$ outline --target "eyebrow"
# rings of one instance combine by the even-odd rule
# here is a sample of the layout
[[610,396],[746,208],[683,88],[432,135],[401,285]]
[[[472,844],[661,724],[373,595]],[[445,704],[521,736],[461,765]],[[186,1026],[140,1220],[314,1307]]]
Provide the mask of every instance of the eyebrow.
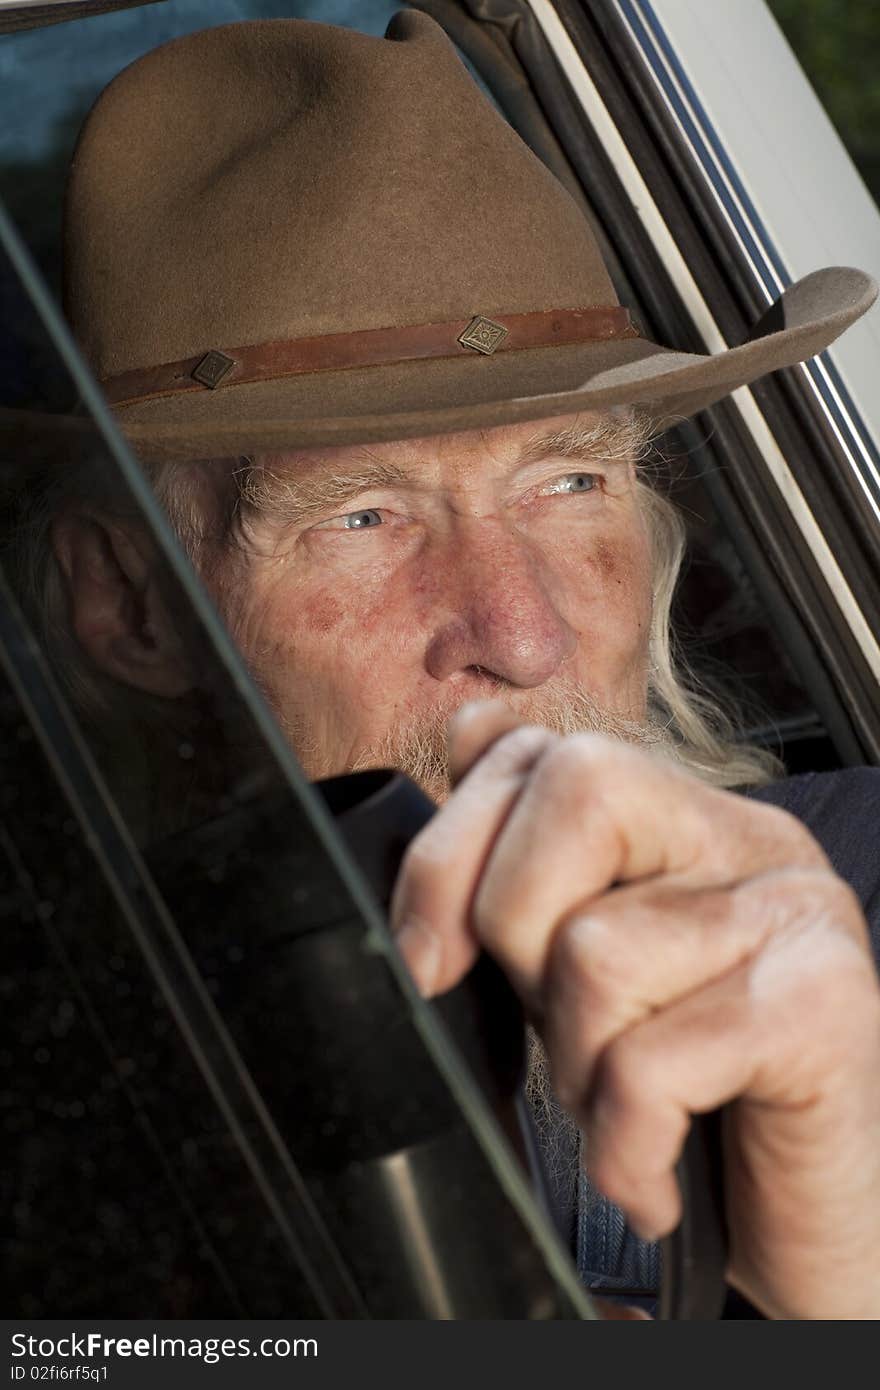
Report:
[[344,473],[329,474],[324,472],[305,476],[292,471],[287,476],[269,466],[248,461],[248,467],[239,475],[239,491],[242,501],[259,513],[272,515],[286,525],[297,525],[333,508],[340,508],[365,491],[394,487],[410,481],[409,475],[399,468],[374,461],[365,463],[363,467],[346,469]]
[[[244,505],[263,515],[270,515],[285,525],[300,525],[324,513],[343,508],[353,499],[368,491],[413,485],[412,473],[394,465],[383,463],[365,454],[364,465],[347,468],[343,473],[301,473],[289,468],[278,471],[269,462],[259,464],[244,458],[238,474],[239,495]],[[632,420],[608,415],[592,425],[539,433],[528,440],[512,462],[511,475],[533,464],[560,458],[592,464],[627,464],[638,460],[645,452],[644,434]]]
[[647,441],[644,430],[630,417],[622,419],[614,416],[604,416],[597,424],[581,427],[569,427],[550,433],[541,433],[528,440],[516,461],[516,468],[520,469],[531,464],[560,457],[585,462],[627,464],[640,461],[647,451]]

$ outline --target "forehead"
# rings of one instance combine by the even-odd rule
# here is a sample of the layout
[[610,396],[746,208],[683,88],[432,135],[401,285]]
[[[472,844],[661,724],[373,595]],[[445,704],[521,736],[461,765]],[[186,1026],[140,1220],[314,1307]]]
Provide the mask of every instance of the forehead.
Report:
[[639,433],[633,414],[626,409],[603,413],[586,412],[480,430],[463,431],[434,436],[361,445],[329,446],[255,456],[255,461],[279,472],[305,479],[320,476],[343,476],[366,470],[386,471],[390,481],[393,477],[418,477],[438,471],[449,477],[508,471],[548,457],[603,457],[629,461],[638,447]]

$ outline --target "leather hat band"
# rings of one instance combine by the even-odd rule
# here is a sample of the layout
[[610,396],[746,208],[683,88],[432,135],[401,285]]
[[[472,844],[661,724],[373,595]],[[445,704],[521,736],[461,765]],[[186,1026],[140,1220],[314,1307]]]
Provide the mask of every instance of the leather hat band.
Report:
[[102,380],[102,387],[109,403],[119,406],[177,394],[277,379],[302,374],[376,366],[422,359],[455,357],[472,353],[487,355],[501,352],[640,336],[628,310],[619,306],[550,310],[491,318],[479,315],[469,320],[367,330],[212,350],[187,359],[121,373]]

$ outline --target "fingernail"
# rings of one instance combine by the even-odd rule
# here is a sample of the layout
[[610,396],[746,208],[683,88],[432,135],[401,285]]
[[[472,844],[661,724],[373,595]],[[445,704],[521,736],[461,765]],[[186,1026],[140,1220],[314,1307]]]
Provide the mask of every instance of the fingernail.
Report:
[[395,936],[396,943],[421,994],[425,997],[430,996],[439,973],[442,952],[439,938],[436,932],[422,920],[410,917],[403,924]]

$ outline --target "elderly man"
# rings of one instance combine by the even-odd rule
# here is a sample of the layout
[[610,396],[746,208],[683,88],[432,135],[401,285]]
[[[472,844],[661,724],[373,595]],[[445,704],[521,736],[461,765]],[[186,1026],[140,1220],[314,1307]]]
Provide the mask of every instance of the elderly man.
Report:
[[[441,31],[422,14],[397,16],[384,40],[296,21],[226,26],[168,44],[121,74],[96,105],[77,148],[67,205],[67,309],[80,341],[238,643],[310,776],[389,762],[410,772],[444,805],[408,853],[392,912],[401,949],[426,995],[453,987],[484,947],[504,966],[542,1037],[556,1094],[582,1129],[591,1179],[647,1240],[671,1230],[680,1208],[673,1170],[692,1114],[729,1104],[726,1155],[733,1283],[771,1317],[880,1316],[880,999],[863,908],[877,888],[877,868],[846,795],[878,808],[877,777],[827,778],[815,803],[802,784],[763,788],[764,805],[720,788],[767,782],[760,760],[711,729],[674,676],[666,629],[679,540],[669,507],[640,480],[638,464],[651,431],[767,371],[816,353],[871,305],[875,288],[859,271],[823,271],[792,287],[779,308],[780,330],[710,359],[669,351],[643,339],[618,303],[591,233],[575,205],[480,96]],[[141,535],[123,520],[73,500],[57,515],[52,539],[68,615],[94,674],[168,700],[183,700],[194,682]],[[584,1276],[622,1274],[646,1254],[630,1237],[599,1267],[611,1209],[603,1205],[603,1241],[586,1239]]]

